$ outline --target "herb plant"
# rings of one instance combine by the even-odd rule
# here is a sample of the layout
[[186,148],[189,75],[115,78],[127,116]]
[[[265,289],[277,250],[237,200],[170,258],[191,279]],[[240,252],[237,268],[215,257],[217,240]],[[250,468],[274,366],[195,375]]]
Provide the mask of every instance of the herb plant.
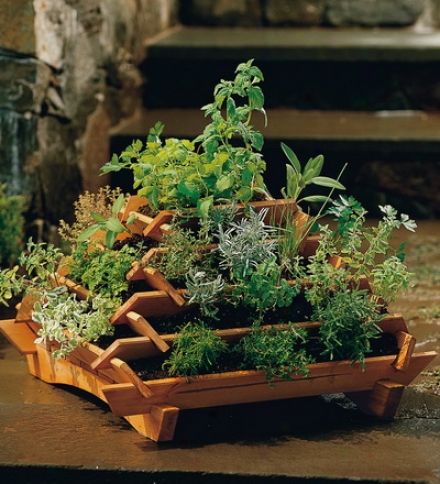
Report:
[[120,203],[120,198],[122,193],[120,188],[113,188],[106,186],[98,189],[96,193],[86,191],[78,197],[78,200],[74,202],[74,213],[75,219],[73,223],[69,223],[64,220],[60,221],[58,232],[62,239],[71,245],[76,246],[78,237],[87,229],[98,221],[90,214],[96,214],[102,217],[102,220],[107,220],[111,218],[116,210],[115,204]]
[[326,187],[333,189],[345,190],[345,187],[336,179],[320,175],[324,164],[324,158],[322,154],[314,158],[310,158],[303,170],[296,155],[290,147],[281,142],[282,149],[291,164],[286,164],[286,181],[287,185],[281,190],[282,194],[285,198],[290,198],[299,203],[304,202],[329,202],[329,196],[315,195],[309,196],[299,199],[300,193],[310,184]]
[[100,336],[113,334],[115,328],[108,322],[114,308],[106,299],[99,296],[95,297],[91,302],[78,300],[74,294],[67,293],[66,288],[61,286],[46,294],[45,301],[35,303],[32,319],[36,322],[41,324],[41,328],[38,332],[39,337],[36,339],[36,343],[55,341],[61,346],[53,352],[54,358],[64,358],[70,353],[83,341],[96,341]]
[[290,324],[283,328],[276,328],[275,326],[263,327],[256,323],[252,328],[250,334],[242,338],[237,348],[239,352],[243,354],[243,364],[245,368],[252,368],[264,371],[269,382],[277,377],[289,380],[292,373],[301,373],[306,376],[309,370],[307,366],[315,360],[307,353],[305,345],[307,338],[307,330],[294,324]]
[[129,284],[126,278],[126,275],[137,258],[137,250],[125,244],[120,250],[103,250],[98,247],[92,250],[87,251],[87,244],[80,243],[69,259],[68,268],[70,277],[75,281],[83,285],[90,290],[93,296],[100,294],[102,296],[111,299],[120,299],[122,293],[128,289]]
[[154,210],[161,209],[177,209],[183,211],[190,207],[198,209],[198,213],[203,219],[216,201],[234,200],[246,203],[258,196],[268,196],[262,175],[266,167],[260,152],[264,141],[263,136],[251,126],[252,113],[256,111],[264,114],[264,96],[258,84],[264,79],[260,69],[252,64],[251,60],[238,66],[236,70],[236,78],[232,81],[222,81],[214,88],[214,101],[201,109],[213,120],[206,127],[203,133],[193,141],[169,138],[163,142],[160,138],[164,125],[159,122],[151,129],[146,144],[139,140],[132,143],[119,157],[114,155],[110,161],[102,167],[103,174],[129,168],[134,174],[134,187],[139,195],[148,199],[149,206]]
[[215,368],[221,355],[227,351],[228,347],[227,343],[218,336],[202,322],[195,321],[186,324],[178,333],[174,342],[172,352],[163,365],[167,370],[170,375],[189,376],[211,371]]

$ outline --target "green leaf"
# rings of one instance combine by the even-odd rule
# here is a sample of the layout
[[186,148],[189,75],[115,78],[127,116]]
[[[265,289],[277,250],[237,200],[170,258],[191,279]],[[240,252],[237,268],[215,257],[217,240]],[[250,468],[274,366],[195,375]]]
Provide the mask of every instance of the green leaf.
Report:
[[197,205],[198,211],[199,214],[202,219],[206,219],[213,204],[213,200],[211,196],[208,198],[202,199],[198,201]]
[[287,179],[287,185],[286,189],[288,198],[296,199],[300,192],[300,181],[302,178],[301,174],[295,172],[293,167],[290,165],[286,165]]
[[297,174],[301,174],[301,166],[299,161],[292,149],[282,142],[281,145],[283,151],[287,157],[291,164],[294,170]]
[[254,109],[262,109],[264,105],[264,95],[261,89],[258,87],[253,86],[248,89],[248,94],[250,107]]
[[258,132],[253,132],[251,136],[252,144],[252,145],[255,149],[259,151],[263,148],[264,142],[264,138],[262,134]]
[[99,223],[104,223],[108,220],[104,216],[96,212],[92,212],[94,211],[90,212],[90,215],[92,219]]
[[116,239],[117,234],[115,232],[109,231],[108,231],[106,235],[106,244],[108,248],[112,248]]
[[125,231],[125,228],[119,220],[115,218],[111,217],[107,221],[105,225],[105,228],[109,231],[120,233]]
[[235,102],[232,98],[228,98],[227,101],[226,105],[227,111],[227,115],[230,117],[234,117],[236,110]]
[[94,234],[100,229],[100,226],[98,225],[93,225],[84,231],[78,236],[77,240],[79,243],[84,242],[85,242]]
[[116,201],[114,203],[112,207],[112,211],[113,215],[117,215],[120,212],[124,205],[125,198],[123,194],[120,194]]
[[252,197],[253,194],[251,189],[248,187],[241,187],[235,194],[236,198],[241,201],[246,202],[244,201],[249,201]]
[[183,180],[178,184],[177,188],[180,193],[188,197],[193,200],[196,200],[200,198],[200,193],[196,185],[193,183]]
[[301,199],[301,201],[316,203],[324,203],[332,200],[329,197],[321,195],[311,195],[313,196],[308,196]]
[[338,181],[334,179],[327,177],[322,176],[318,176],[311,179],[310,182],[316,185],[328,187],[343,190],[345,190],[345,187]]
[[323,155],[318,155],[317,157],[313,158],[310,159],[307,163],[304,169],[303,175],[307,182],[310,182],[313,178],[318,177],[321,172],[323,166],[324,160],[324,159]]
[[216,182],[216,189],[220,192],[222,192],[229,189],[233,184],[233,176],[231,175],[221,175]]

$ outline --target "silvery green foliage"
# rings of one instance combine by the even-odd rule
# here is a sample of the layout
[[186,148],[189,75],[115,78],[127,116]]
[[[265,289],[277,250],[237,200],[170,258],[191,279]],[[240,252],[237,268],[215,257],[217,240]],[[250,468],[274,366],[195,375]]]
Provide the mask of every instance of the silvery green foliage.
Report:
[[241,280],[245,279],[253,273],[258,267],[262,263],[276,256],[277,243],[274,239],[275,229],[264,222],[267,212],[267,208],[257,212],[250,206],[249,215],[236,222],[232,222],[229,229],[225,231],[219,225],[219,231],[216,235],[218,239],[218,251],[220,254],[220,268],[229,270],[233,280]]
[[188,304],[199,304],[202,312],[205,316],[215,317],[219,309],[215,305],[219,300],[224,287],[224,282],[220,274],[214,279],[210,279],[204,271],[191,270],[187,275],[186,279]]
[[82,340],[95,341],[102,335],[109,335],[113,333],[114,328],[109,322],[109,317],[114,310],[108,300],[98,296],[94,298],[91,304],[85,300],[78,300],[75,294],[69,294],[65,286],[54,288],[52,293],[47,293],[43,303],[39,302],[35,304],[32,319],[42,326],[38,333],[39,337],[34,343],[44,343],[52,341],[59,343],[60,347],[52,353],[55,358],[64,358],[80,344]]

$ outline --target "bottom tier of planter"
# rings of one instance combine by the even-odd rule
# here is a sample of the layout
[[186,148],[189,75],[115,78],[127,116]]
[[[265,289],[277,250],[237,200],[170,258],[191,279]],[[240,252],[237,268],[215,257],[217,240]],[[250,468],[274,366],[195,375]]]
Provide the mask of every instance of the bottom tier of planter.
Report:
[[93,363],[104,351],[90,343],[78,348],[66,359],[53,359],[53,346],[34,343],[36,335],[31,323],[18,323],[13,320],[0,321],[0,330],[17,349],[26,356],[30,374],[48,383],[69,385],[83,390],[96,396],[108,404],[115,415],[123,417],[141,434],[155,441],[172,440],[180,409],[198,408],[302,397],[336,393],[344,393],[356,403],[364,413],[389,418],[394,417],[404,390],[436,356],[435,352],[413,353],[415,339],[400,329],[395,332],[399,345],[398,355],[370,357],[366,359],[365,368],[346,360],[310,364],[308,377],[292,374],[290,380],[276,380],[269,386],[263,371],[237,371],[186,378],[171,378],[143,381],[133,372],[127,363],[115,357],[105,369],[93,369]]

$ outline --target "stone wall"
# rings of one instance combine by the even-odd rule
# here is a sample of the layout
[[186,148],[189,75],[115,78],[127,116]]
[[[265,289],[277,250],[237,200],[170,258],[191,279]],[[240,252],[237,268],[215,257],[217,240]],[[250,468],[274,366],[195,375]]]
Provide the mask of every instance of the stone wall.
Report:
[[99,176],[99,167],[109,159],[109,129],[131,113],[138,104],[143,81],[137,67],[144,57],[144,42],[177,22],[179,0],[1,0],[0,5],[0,165],[0,183],[7,183],[10,193],[26,193],[30,200],[28,217],[30,221],[44,220],[46,228],[53,230],[59,219],[71,217],[73,202],[83,190],[95,190],[107,180]]
[[181,16],[184,23],[195,25],[230,26],[277,26],[328,26],[332,27],[351,26],[360,26],[375,27],[382,26],[405,27],[413,25],[419,22],[428,27],[440,26],[440,0],[186,0],[181,2]]

